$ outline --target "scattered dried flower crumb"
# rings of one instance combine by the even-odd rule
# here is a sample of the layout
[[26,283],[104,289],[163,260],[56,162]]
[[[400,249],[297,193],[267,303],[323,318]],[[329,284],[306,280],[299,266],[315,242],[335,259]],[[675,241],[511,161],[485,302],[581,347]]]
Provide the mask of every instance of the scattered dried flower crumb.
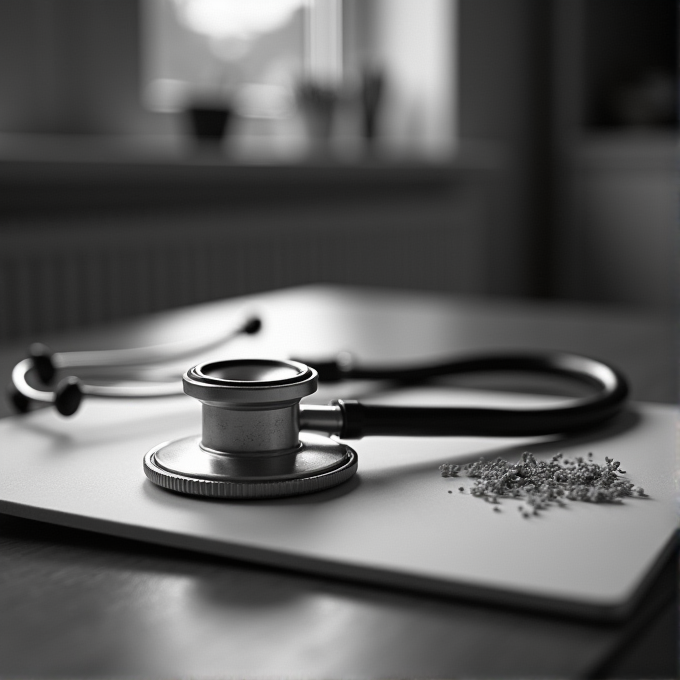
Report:
[[453,477],[458,476],[459,471],[461,469],[459,465],[449,464],[442,464],[439,468],[443,477]]
[[[548,462],[537,461],[532,453],[524,452],[519,462],[511,463],[499,457],[490,462],[480,458],[478,462],[465,464],[462,469],[466,476],[475,480],[469,493],[495,505],[493,511],[500,512],[499,504],[501,498],[514,498],[525,502],[517,508],[525,519],[553,505],[565,506],[565,500],[599,503],[619,503],[626,497],[647,497],[644,489],[621,477],[626,472],[620,469],[620,462],[606,456],[603,465],[592,462],[593,454],[589,451],[587,460],[578,455],[575,460],[564,458],[562,453],[555,454]],[[439,467],[442,477],[458,477],[461,465],[444,464]],[[465,491],[461,485],[459,491]]]

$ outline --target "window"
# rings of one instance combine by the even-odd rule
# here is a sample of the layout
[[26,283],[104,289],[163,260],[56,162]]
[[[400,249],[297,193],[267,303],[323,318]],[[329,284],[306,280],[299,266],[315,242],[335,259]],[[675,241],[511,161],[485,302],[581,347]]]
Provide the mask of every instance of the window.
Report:
[[371,149],[426,155],[450,155],[455,141],[454,99],[455,85],[454,44],[456,0],[144,0],[143,32],[144,74],[144,101],[151,110],[183,114],[198,109],[223,110],[228,146],[250,153],[303,153],[320,144],[338,153],[355,154]]

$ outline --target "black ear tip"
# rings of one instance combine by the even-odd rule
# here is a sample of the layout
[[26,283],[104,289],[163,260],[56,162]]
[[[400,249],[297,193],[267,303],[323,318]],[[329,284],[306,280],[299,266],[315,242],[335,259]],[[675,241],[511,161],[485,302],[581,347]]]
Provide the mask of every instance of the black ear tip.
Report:
[[57,387],[55,394],[55,405],[59,413],[64,416],[71,416],[77,411],[82,400],[83,394],[81,388],[80,381],[75,376],[69,376],[61,381]]
[[258,333],[262,326],[261,318],[257,317],[252,317],[247,320],[243,327],[243,332],[247,334],[253,334]]
[[49,347],[41,343],[32,343],[29,349],[29,355],[33,361],[34,366],[42,383],[46,385],[50,383],[54,378],[56,374],[56,367],[54,366],[53,353]]
[[29,411],[30,401],[24,394],[19,391],[13,383],[10,383],[7,389],[7,397],[9,402],[18,413],[26,413]]

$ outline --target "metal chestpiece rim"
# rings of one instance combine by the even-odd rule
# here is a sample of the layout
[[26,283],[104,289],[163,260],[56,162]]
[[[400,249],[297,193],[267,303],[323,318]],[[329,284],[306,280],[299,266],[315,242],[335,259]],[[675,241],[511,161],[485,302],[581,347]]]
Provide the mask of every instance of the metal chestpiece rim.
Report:
[[257,404],[271,404],[289,401],[296,401],[315,392],[317,388],[318,376],[315,370],[301,363],[292,361],[261,359],[238,359],[203,363],[188,370],[183,377],[183,386],[185,393],[204,403],[213,403],[218,406],[236,405],[253,406]]
[[317,372],[313,369],[295,361],[259,359],[240,359],[202,363],[188,370],[183,378],[184,392],[202,402],[203,434],[163,443],[150,450],[144,458],[144,473],[154,484],[182,494],[239,499],[271,498],[299,495],[330,488],[349,479],[357,470],[357,455],[351,448],[327,436],[299,431],[299,401],[317,389]]

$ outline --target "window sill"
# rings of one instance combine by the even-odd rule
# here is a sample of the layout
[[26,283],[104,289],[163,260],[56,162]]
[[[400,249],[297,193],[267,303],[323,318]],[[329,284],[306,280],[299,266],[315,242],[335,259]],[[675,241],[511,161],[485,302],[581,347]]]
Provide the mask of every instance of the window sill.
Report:
[[488,169],[497,165],[497,153],[482,144],[463,144],[454,157],[433,159],[406,153],[344,154],[317,151],[291,156],[272,153],[246,156],[217,148],[204,149],[162,138],[99,138],[27,135],[0,135],[0,210],[3,214],[65,209],[80,210],[88,208],[164,205],[200,201],[210,203],[254,203],[314,199],[332,196],[349,200],[353,197],[398,196],[402,193],[448,192],[473,170]]

